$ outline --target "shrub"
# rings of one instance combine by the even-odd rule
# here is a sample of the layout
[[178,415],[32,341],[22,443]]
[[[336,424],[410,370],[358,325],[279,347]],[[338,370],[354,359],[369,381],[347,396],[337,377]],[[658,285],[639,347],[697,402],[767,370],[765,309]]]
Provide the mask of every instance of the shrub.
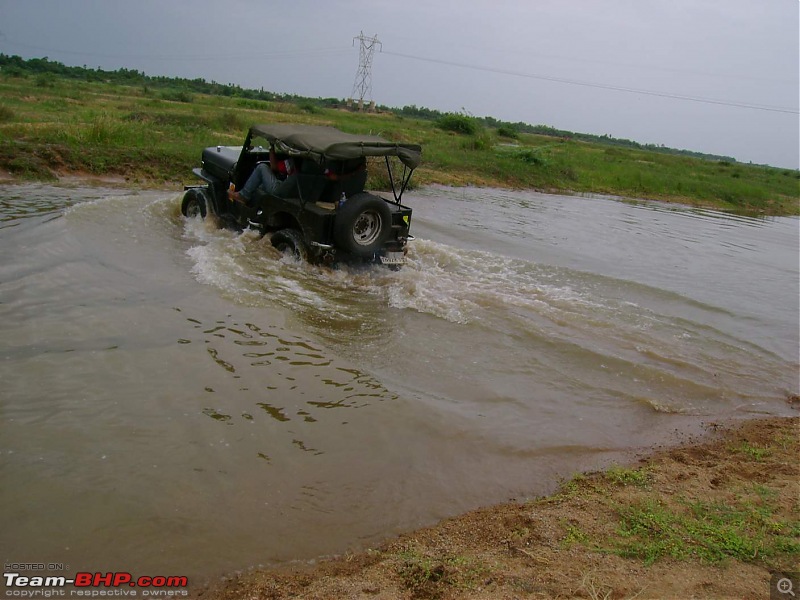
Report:
[[511,127],[505,126],[501,126],[497,132],[499,136],[514,139],[518,139],[519,135],[517,131]]
[[35,85],[38,87],[47,88],[51,88],[55,86],[55,77],[50,73],[41,73],[36,76],[35,81]]
[[298,103],[298,108],[302,111],[311,114],[316,114],[320,112],[319,107],[309,101],[306,101]]
[[473,135],[478,131],[479,127],[477,120],[466,115],[455,113],[448,113],[439,118],[436,122],[437,127],[446,131],[452,131],[461,134]]
[[28,79],[28,72],[20,67],[13,65],[6,65],[1,68],[0,72],[4,76],[8,77],[12,77],[24,79]]
[[528,164],[539,166],[547,166],[548,162],[536,149],[526,148],[516,151],[514,154],[514,158]]

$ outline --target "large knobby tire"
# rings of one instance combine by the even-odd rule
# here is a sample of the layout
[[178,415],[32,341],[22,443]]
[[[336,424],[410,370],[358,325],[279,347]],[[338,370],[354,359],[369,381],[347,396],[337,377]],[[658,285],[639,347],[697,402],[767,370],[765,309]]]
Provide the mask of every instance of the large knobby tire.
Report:
[[271,236],[270,241],[273,247],[279,251],[290,255],[299,260],[308,261],[308,248],[301,233],[295,229],[284,229],[276,232]]
[[188,218],[193,218],[197,216],[205,218],[207,213],[206,203],[206,199],[202,190],[198,188],[193,188],[186,191],[183,198],[181,208],[181,213]]
[[334,227],[334,238],[340,249],[348,253],[364,258],[369,258],[381,249],[391,233],[392,223],[392,214],[387,202],[380,198],[366,193],[360,193],[348,198],[342,206],[338,207]]

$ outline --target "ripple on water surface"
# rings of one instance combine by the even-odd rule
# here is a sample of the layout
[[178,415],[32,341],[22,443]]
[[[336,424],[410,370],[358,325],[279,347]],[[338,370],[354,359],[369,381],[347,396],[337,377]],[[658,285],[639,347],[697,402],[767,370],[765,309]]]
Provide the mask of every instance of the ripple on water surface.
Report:
[[331,554],[482,504],[549,490],[559,477],[621,457],[631,448],[645,448],[711,417],[788,412],[782,395],[797,392],[797,221],[752,222],[688,211],[522,193],[431,188],[413,192],[415,242],[406,267],[397,273],[378,268],[320,268],[283,257],[258,235],[220,230],[211,222],[179,216],[180,194],[39,186],[0,187],[0,322],[1,450],[4,460],[0,501],[6,512],[5,540],[20,552],[15,560],[71,562],[92,570],[217,572],[263,562]]

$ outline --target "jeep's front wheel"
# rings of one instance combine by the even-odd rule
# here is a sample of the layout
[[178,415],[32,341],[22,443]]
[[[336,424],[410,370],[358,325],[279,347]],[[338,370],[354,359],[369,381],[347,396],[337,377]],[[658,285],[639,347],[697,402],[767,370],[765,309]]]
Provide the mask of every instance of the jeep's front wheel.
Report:
[[299,260],[308,261],[308,248],[300,232],[295,229],[284,229],[276,232],[271,236],[270,241],[273,247],[277,249],[279,252],[289,254]]
[[183,215],[189,218],[200,216],[205,219],[206,215],[206,204],[205,197],[201,189],[193,188],[186,191],[183,198],[181,206],[181,211]]
[[369,258],[381,249],[388,238],[391,231],[392,221],[391,211],[387,203],[381,198],[365,193],[352,195],[345,203],[338,208],[334,228],[334,239],[342,250],[363,258]]

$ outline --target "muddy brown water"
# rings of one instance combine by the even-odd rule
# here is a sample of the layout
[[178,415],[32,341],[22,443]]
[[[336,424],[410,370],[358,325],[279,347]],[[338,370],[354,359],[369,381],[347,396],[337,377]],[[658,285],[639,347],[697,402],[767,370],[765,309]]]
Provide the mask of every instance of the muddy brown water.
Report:
[[324,269],[284,258],[252,233],[237,234],[179,216],[179,193],[38,185],[2,185],[0,189],[0,501],[2,512],[1,548],[5,562],[57,563],[69,570],[200,576],[353,550],[480,505],[551,492],[561,477],[617,461],[699,429],[714,419],[791,414],[785,396],[798,392],[798,219],[748,218],[673,206],[481,189],[427,188],[408,194],[416,239],[405,269]]

